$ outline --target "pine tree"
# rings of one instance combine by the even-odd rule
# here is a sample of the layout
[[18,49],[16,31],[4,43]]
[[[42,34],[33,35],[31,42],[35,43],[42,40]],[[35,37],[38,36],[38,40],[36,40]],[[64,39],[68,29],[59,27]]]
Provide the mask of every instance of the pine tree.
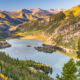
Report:
[[76,74],[75,74],[77,71],[76,65],[74,61],[72,60],[74,59],[70,59],[66,64],[64,64],[62,75],[61,80],[77,80]]
[[78,79],[76,80],[80,80],[80,61],[78,61],[76,65],[77,67],[77,77]]

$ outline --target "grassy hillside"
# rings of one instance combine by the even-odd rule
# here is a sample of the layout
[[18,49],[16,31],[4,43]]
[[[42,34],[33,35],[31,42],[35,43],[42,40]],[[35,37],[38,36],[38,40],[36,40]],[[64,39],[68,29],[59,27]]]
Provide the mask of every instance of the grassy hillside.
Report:
[[42,64],[27,60],[25,61],[21,61],[17,59],[14,59],[10,57],[5,55],[5,53],[1,52],[0,53],[0,73],[4,74],[4,76],[6,76],[8,80],[54,80],[50,78],[47,74],[52,72],[52,68],[45,64]]

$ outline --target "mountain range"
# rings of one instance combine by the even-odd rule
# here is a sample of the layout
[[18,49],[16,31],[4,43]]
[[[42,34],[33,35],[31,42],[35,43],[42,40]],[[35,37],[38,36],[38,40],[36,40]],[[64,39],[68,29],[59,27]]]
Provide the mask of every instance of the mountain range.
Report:
[[14,26],[21,24],[28,21],[37,20],[42,20],[49,17],[50,16],[55,14],[63,10],[61,8],[60,10],[56,9],[44,10],[43,10],[39,8],[35,9],[21,9],[13,11],[8,11],[0,10],[0,30],[6,31],[4,30],[11,28],[13,29]]

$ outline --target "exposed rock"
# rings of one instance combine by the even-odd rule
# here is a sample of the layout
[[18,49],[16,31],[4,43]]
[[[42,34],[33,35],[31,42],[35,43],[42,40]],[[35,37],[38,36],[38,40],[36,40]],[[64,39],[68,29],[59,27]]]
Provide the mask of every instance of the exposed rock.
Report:
[[41,47],[35,47],[36,50],[41,51],[48,53],[52,53],[56,51],[56,50],[60,50],[61,51],[66,52],[66,51],[59,47],[54,46],[50,45],[43,44],[43,46]]
[[27,45],[27,47],[33,47],[31,45]]
[[11,45],[5,41],[3,40],[4,41],[0,41],[0,48],[4,48],[11,47]]

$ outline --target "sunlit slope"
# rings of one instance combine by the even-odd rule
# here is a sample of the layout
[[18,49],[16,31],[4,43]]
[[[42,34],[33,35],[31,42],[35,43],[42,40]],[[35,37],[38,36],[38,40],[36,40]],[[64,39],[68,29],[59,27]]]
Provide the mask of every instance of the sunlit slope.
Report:
[[33,9],[23,9],[25,8],[21,9],[10,12],[8,13],[12,16],[15,16],[15,18],[25,18],[29,20],[41,20],[46,18],[50,16],[60,12],[61,11],[63,10],[59,9],[61,10],[54,10],[56,9],[50,10],[44,10],[39,8]]
[[66,19],[67,19],[71,16],[75,16],[75,17],[80,15],[80,5],[77,6],[72,8],[68,10],[65,10],[64,13],[66,15]]
[[[9,31],[10,29],[11,31],[15,30],[15,28],[16,26],[25,22],[32,21],[38,21],[42,20],[47,19],[52,15],[54,15],[55,11],[57,13],[61,11],[62,10],[51,10],[47,11],[49,10],[43,10],[38,8],[36,9],[21,9],[13,11],[6,11],[0,10],[0,29],[3,30],[4,30],[4,29]],[[51,11],[51,12],[50,13],[50,11]]]

